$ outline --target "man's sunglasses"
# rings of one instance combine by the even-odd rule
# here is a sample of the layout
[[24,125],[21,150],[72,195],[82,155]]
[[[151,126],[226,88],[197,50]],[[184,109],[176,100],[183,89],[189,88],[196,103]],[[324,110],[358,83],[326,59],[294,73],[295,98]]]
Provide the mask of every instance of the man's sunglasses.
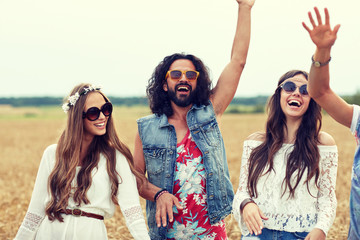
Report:
[[300,94],[304,95],[308,95],[307,86],[307,84],[305,84],[299,87],[293,82],[292,81],[288,81],[284,83],[279,86],[280,87],[285,91],[285,92],[290,93],[294,92],[298,87],[299,89]]
[[98,107],[93,107],[89,108],[86,112],[83,112],[83,119],[86,118],[91,121],[94,121],[98,119],[100,115],[100,111],[101,112],[107,117],[111,115],[113,108],[111,103],[110,102],[106,102],[101,108],[102,109],[96,108]]
[[199,72],[192,70],[184,70],[186,71],[178,70],[169,70],[166,75],[165,77],[166,79],[169,75],[172,80],[174,80],[179,81],[184,73],[186,79],[190,81],[194,81],[197,80],[198,76],[199,76]]

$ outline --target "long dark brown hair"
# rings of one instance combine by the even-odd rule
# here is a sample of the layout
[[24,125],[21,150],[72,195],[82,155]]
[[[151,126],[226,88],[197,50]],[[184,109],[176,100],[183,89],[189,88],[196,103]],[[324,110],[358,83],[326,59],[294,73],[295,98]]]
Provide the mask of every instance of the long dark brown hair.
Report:
[[167,92],[163,88],[164,82],[166,81],[165,76],[171,65],[175,61],[181,59],[186,59],[191,61],[195,65],[195,70],[199,72],[199,76],[197,80],[197,85],[196,89],[194,93],[194,98],[192,103],[198,105],[209,105],[209,97],[211,93],[211,81],[208,73],[208,69],[200,59],[193,55],[189,54],[180,53],[176,53],[169,56],[166,56],[158,65],[155,69],[151,77],[148,82],[148,85],[146,90],[149,102],[150,108],[154,114],[159,116],[164,114],[169,117],[173,114],[173,110],[171,106],[171,102]]
[[[50,221],[56,220],[64,221],[59,212],[67,208],[69,197],[72,197],[75,203],[79,206],[83,203],[87,204],[91,203],[85,194],[90,187],[92,182],[91,175],[92,170],[97,167],[100,157],[100,153],[103,154],[107,162],[107,170],[111,184],[111,200],[116,204],[118,204],[116,195],[118,190],[118,184],[121,183],[121,178],[116,170],[116,149],[125,156],[134,175],[140,179],[144,178],[134,168],[132,155],[128,147],[118,139],[112,115],[108,117],[105,134],[101,136],[94,136],[84,159],[80,164],[80,156],[82,139],[84,134],[84,126],[82,117],[86,100],[90,93],[81,95],[74,106],[71,106],[67,114],[67,124],[58,141],[56,152],[56,160],[54,168],[48,179],[48,187],[51,194],[51,199],[46,208],[46,213]],[[89,84],[81,84],[73,88],[70,94],[80,93],[90,86]],[[76,179],[77,185],[73,191],[71,186],[76,174],[76,167],[81,165],[81,168],[77,175]],[[101,94],[106,102],[110,101],[100,90],[95,90]]]
[[[321,120],[322,118],[320,106],[311,98],[307,111],[303,115],[301,123],[296,134],[296,138],[292,152],[288,156],[286,167],[286,174],[282,184],[286,183],[282,195],[283,197],[288,188],[289,193],[289,197],[294,197],[296,187],[301,183],[299,182],[307,169],[306,185],[310,195],[309,184],[310,180],[315,176],[315,183],[318,188],[319,168],[319,162],[320,154],[317,146],[319,142],[318,138],[321,127]],[[280,85],[287,79],[300,74],[304,76],[308,80],[308,73],[300,70],[293,70],[284,74],[278,82],[278,86],[275,92],[270,98],[267,105],[268,118],[266,124],[265,141],[253,150],[249,158],[249,172],[247,188],[251,197],[257,197],[257,184],[259,177],[273,171],[273,160],[274,156],[282,146],[284,141],[284,132],[286,128],[286,118],[280,106],[281,90]],[[293,184],[291,179],[296,180]]]

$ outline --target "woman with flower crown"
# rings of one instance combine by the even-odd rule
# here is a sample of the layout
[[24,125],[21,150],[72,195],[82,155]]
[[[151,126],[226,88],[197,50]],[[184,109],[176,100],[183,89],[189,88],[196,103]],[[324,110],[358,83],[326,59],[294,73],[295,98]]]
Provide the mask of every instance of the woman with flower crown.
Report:
[[27,213],[14,239],[63,239],[107,239],[107,233],[103,219],[113,216],[116,205],[120,205],[121,210],[125,218],[127,226],[134,239],[150,239],[147,230],[139,199],[135,175],[140,181],[143,177],[134,170],[131,152],[119,139],[116,133],[112,113],[112,105],[107,97],[100,91],[100,87],[84,84],[80,84],[74,88],[62,108],[67,114],[67,124],[57,144],[50,145],[44,152],[39,168],[32,196]]

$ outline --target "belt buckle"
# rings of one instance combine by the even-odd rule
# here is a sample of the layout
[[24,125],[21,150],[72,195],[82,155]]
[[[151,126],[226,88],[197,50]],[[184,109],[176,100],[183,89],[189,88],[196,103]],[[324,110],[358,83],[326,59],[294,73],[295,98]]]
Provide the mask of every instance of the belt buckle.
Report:
[[82,215],[82,210],[81,210],[77,208],[73,209],[72,209],[71,213],[73,216],[77,216],[78,217]]

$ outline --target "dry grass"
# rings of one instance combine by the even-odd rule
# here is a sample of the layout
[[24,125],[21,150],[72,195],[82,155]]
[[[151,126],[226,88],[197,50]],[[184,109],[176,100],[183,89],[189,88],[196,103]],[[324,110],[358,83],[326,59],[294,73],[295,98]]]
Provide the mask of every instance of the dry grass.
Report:
[[[13,239],[25,215],[32,191],[40,159],[45,147],[56,142],[64,123],[64,114],[57,110],[41,109],[19,109],[15,111],[7,106],[0,117],[0,123],[2,127],[0,131],[1,138],[0,143],[1,148],[0,155],[0,217],[0,239]],[[336,192],[338,201],[337,216],[328,235],[328,239],[346,239],[349,220],[349,200],[351,168],[355,149],[355,142],[348,129],[339,125],[327,116],[324,115],[323,130],[331,134],[337,142],[339,153],[339,166]],[[231,178],[234,188],[238,187],[238,183],[243,141],[250,133],[264,129],[265,115],[226,115],[222,116],[221,128],[226,146]],[[144,108],[123,108],[115,108],[115,118],[117,125],[117,129],[122,139],[132,150],[134,145],[134,137],[136,130],[136,124],[135,119],[148,114],[148,110]],[[109,239],[132,239],[118,208],[114,217],[105,221],[107,227]],[[240,233],[237,223],[230,215],[226,220],[229,239],[239,239]],[[142,199],[143,210],[145,205]]]

